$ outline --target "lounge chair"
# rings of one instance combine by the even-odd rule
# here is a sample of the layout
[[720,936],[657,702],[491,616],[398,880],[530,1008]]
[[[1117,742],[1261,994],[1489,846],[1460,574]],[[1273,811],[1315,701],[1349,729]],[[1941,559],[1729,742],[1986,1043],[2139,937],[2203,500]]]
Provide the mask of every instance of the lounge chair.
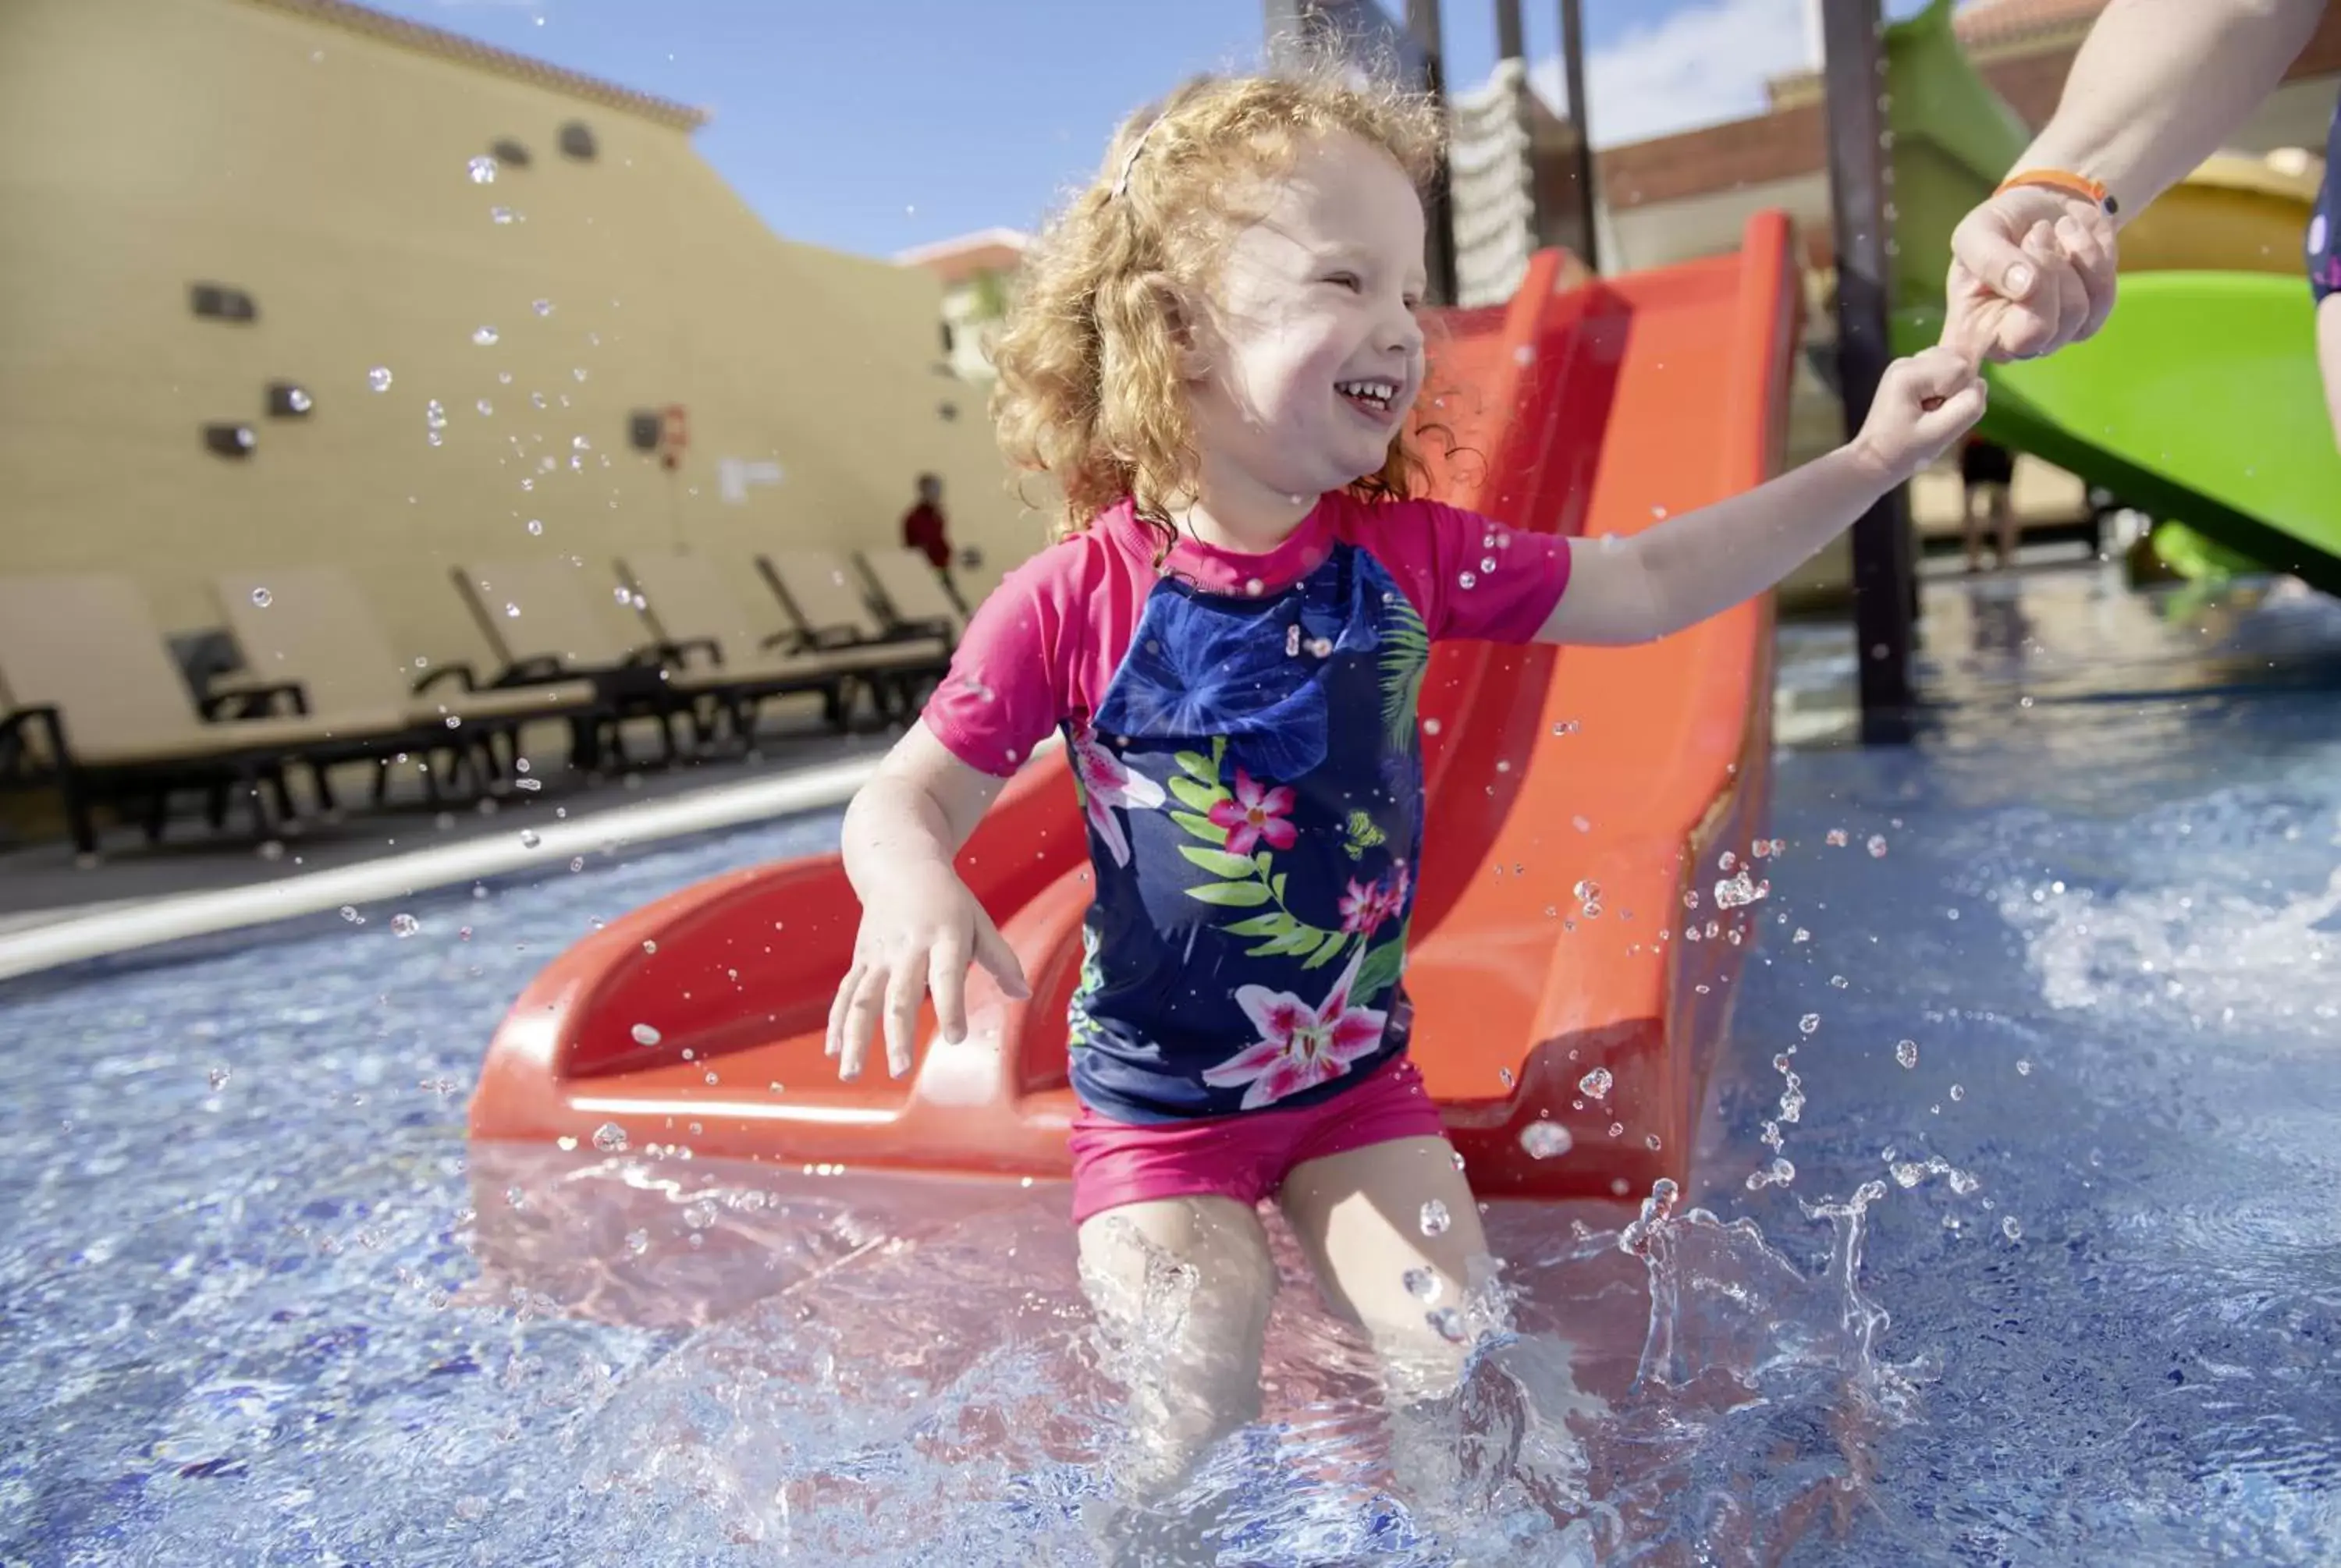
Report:
[[912,548],[862,552],[856,557],[875,599],[892,621],[892,630],[897,637],[918,635],[941,636],[953,648],[965,631],[966,614],[922,552]]
[[[657,719],[668,762],[683,754],[673,728],[678,716],[691,723],[694,742],[703,741],[712,721],[707,700],[722,684],[697,677],[689,667],[688,650],[626,634],[640,627],[632,607],[613,610],[607,598],[620,590],[614,578],[575,566],[568,558],[549,556],[529,561],[491,561],[453,567],[449,574],[501,666],[491,684],[501,689],[582,680],[593,683],[601,705],[617,720],[644,718]],[[614,722],[605,734],[623,760],[623,734]],[[600,766],[598,748],[582,761],[585,767]]]
[[940,679],[950,664],[949,641],[929,630],[888,628],[872,608],[850,565],[832,550],[799,547],[757,556],[757,569],[790,618],[802,647],[817,650],[883,650],[885,675],[873,682],[890,714],[900,719],[913,710],[921,689]]
[[[567,722],[573,730],[572,757],[591,756],[599,749],[591,729],[606,720],[598,692],[590,680],[560,680],[484,687],[468,664],[442,664],[415,680],[347,569],[331,565],[222,574],[212,581],[214,595],[250,672],[264,681],[298,683],[313,717],[329,717],[346,712],[401,711],[418,729],[450,729],[479,748],[476,757],[493,779],[505,766],[495,747],[500,740],[517,756],[517,732],[526,723],[540,719]],[[423,774],[426,790],[436,800],[440,773],[436,768]],[[385,793],[389,774],[387,769],[377,778],[376,799]]]
[[[249,687],[234,700],[247,716],[207,720],[164,650],[163,636],[135,585],[111,573],[0,577],[0,687],[8,701],[0,721],[0,782],[57,789],[77,849],[85,855],[97,852],[94,807],[100,802],[144,801],[149,839],[164,833],[171,793],[181,789],[205,789],[214,827],[223,822],[229,791],[240,789],[251,802],[256,829],[264,834],[292,810],[284,782],[287,765],[308,765],[327,799],[324,769],[338,762],[380,759],[431,743],[401,707],[306,715],[298,688]],[[254,709],[276,700],[293,703],[294,713],[254,714]]]
[[814,648],[796,630],[760,630],[714,563],[703,555],[681,551],[632,553],[616,562],[620,577],[639,604],[645,621],[662,644],[703,651],[735,687],[735,699],[729,706],[734,730],[743,738],[754,734],[756,710],[765,698],[811,692],[822,694],[830,724],[842,729],[848,726],[856,686],[868,686],[886,707],[886,690],[897,680],[905,660],[893,646]]

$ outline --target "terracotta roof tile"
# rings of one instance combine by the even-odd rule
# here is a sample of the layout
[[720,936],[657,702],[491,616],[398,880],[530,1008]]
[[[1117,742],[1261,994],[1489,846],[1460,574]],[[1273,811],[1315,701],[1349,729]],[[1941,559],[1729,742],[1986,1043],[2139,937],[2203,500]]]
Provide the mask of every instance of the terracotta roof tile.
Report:
[[2093,21],[2107,0],[1973,0],[1957,11],[1953,23],[1955,35],[1970,48],[1996,48],[2042,34],[2062,31]]

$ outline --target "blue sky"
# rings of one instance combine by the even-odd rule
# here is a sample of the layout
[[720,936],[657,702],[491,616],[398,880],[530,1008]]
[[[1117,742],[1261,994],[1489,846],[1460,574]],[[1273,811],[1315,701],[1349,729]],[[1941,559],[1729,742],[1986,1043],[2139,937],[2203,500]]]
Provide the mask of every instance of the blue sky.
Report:
[[[872,256],[994,225],[1033,228],[1067,187],[1091,170],[1120,118],[1194,71],[1256,63],[1263,28],[1260,0],[371,0],[378,8],[714,112],[696,140],[701,152],[779,233]],[[1765,76],[1806,63],[1805,0],[1585,0],[1591,115],[1597,143],[1614,144],[1761,111]],[[1447,0],[1443,12],[1450,84],[1482,80],[1495,60],[1493,5],[1486,0]],[[1529,55],[1557,100],[1558,5],[1551,0],[1524,0]],[[1888,0],[1890,12],[1912,10],[1917,0]]]

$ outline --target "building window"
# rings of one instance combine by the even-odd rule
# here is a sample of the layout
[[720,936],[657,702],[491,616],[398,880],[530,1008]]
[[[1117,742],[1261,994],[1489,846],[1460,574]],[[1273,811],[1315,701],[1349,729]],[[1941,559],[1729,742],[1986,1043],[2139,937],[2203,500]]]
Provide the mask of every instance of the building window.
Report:
[[249,458],[256,443],[256,438],[250,426],[238,423],[213,423],[204,426],[203,432],[204,443],[209,450],[221,456],[237,459]]
[[214,283],[194,283],[190,286],[190,302],[194,313],[202,318],[244,323],[256,321],[256,305],[249,294],[244,291]]
[[559,147],[565,155],[582,161],[592,161],[597,154],[597,143],[593,133],[586,124],[581,121],[573,121],[562,125],[559,134]]
[[490,153],[501,164],[518,168],[529,166],[532,162],[532,154],[524,144],[513,138],[498,138],[491,144]]

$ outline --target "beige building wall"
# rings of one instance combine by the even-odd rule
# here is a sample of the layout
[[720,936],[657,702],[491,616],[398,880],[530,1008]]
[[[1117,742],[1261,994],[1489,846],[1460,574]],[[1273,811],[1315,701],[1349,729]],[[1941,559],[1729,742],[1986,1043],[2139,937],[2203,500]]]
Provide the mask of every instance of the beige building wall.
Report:
[[[121,570],[134,573],[171,630],[217,624],[203,582],[220,569],[335,561],[357,567],[403,650],[440,660],[483,652],[446,575],[464,561],[550,551],[572,560],[604,600],[616,551],[684,544],[741,566],[759,549],[803,543],[891,548],[921,470],[944,476],[957,541],[985,550],[984,585],[1038,544],[1043,529],[1010,501],[978,393],[939,366],[939,284],[923,272],[788,243],[767,230],[692,148],[685,114],[593,99],[549,73],[465,59],[353,8],[298,0],[5,0],[0,6],[0,571]],[[688,408],[690,445],[673,471],[628,444],[628,414],[672,403]],[[259,312],[250,324],[198,319],[188,296],[199,281],[248,291]],[[478,184],[467,166],[500,136],[518,139],[533,158]],[[257,448],[243,460],[207,452],[200,430],[212,421],[248,422]],[[268,418],[264,387],[295,381],[315,400],[305,420]],[[562,154],[559,127],[587,124],[600,146],[590,163]]]

